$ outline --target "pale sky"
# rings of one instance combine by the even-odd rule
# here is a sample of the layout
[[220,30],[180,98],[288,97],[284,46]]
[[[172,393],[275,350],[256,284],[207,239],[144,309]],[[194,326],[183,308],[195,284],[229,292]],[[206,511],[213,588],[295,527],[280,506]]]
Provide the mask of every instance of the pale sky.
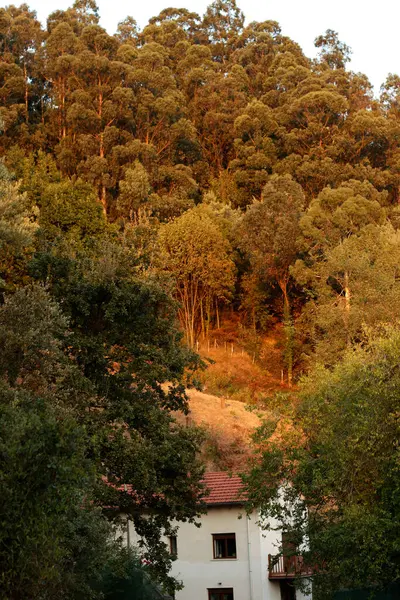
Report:
[[[314,39],[329,28],[338,32],[339,38],[353,49],[352,61],[349,68],[354,71],[365,73],[375,87],[376,94],[389,72],[400,74],[399,32],[400,14],[400,0],[332,0],[328,2],[323,0],[237,0],[246,17],[246,22],[254,21],[275,20],[280,23],[283,33],[299,43],[306,55],[310,57],[315,56]],[[101,24],[110,33],[114,33],[118,22],[129,15],[133,16],[141,28],[147,24],[149,18],[157,15],[165,8],[170,6],[187,8],[202,15],[210,1],[206,0],[151,0],[135,2],[128,2],[124,0],[97,0],[101,17]],[[44,23],[49,13],[57,9],[64,9],[73,4],[73,0],[24,0],[37,14]],[[19,5],[23,1],[11,0],[5,2],[0,0],[0,7],[13,3]]]

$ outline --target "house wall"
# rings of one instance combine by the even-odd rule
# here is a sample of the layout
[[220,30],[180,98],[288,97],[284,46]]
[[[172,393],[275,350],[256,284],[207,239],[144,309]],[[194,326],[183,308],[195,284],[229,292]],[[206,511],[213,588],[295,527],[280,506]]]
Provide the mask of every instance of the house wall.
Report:
[[[280,600],[280,592],[279,583],[267,581],[268,553],[276,552],[274,544],[278,538],[276,532],[267,532],[263,538],[256,522],[256,514],[249,518],[241,506],[226,506],[224,507],[209,507],[207,514],[202,516],[200,529],[189,523],[180,524],[177,537],[178,559],[173,564],[172,575],[183,581],[185,588],[176,594],[176,600],[208,600],[208,588],[234,588],[234,600]],[[237,559],[213,559],[212,533],[235,533],[237,555]]]
[[[304,591],[297,589],[296,592],[296,600],[311,600],[311,593],[307,592],[309,591]],[[311,587],[310,580],[308,580],[309,586],[310,587]]]
[[[273,555],[278,553],[281,542],[281,537],[279,532],[274,530],[276,524],[272,519],[270,522],[271,530],[263,530],[258,527],[257,529],[259,538],[259,558],[261,566],[262,576],[261,581],[262,593],[260,597],[261,600],[280,600],[281,596],[280,591],[280,585],[279,581],[270,581],[268,578],[268,556],[269,554]],[[256,597],[252,600],[258,600]]]
[[[246,518],[238,519],[239,514],[243,516],[243,510],[234,506],[209,508],[207,515],[201,519],[201,528],[188,524],[181,524],[177,535],[178,551],[178,559],[173,565],[172,574],[183,581],[185,588],[176,594],[176,600],[208,600],[208,588],[234,588],[234,600],[248,600],[250,596],[250,583],[248,563],[247,525]],[[213,559],[212,533],[236,533],[237,559]]]
[[[257,513],[248,518],[243,507],[232,505],[219,507],[208,507],[208,512],[199,518],[200,527],[187,523],[173,523],[179,527],[177,534],[177,543],[178,559],[172,563],[171,575],[182,581],[184,588],[176,593],[176,600],[208,600],[208,588],[234,588],[234,600],[281,600],[279,581],[268,581],[268,554],[275,554],[279,551],[280,533],[273,530],[274,522],[271,531],[262,531],[257,523]],[[237,559],[213,559],[212,534],[235,533]],[[139,539],[130,521],[129,539],[130,545],[135,545]],[[296,600],[309,600],[309,596],[304,595],[297,589]],[[127,530],[123,528],[121,532],[125,542],[128,542]]]

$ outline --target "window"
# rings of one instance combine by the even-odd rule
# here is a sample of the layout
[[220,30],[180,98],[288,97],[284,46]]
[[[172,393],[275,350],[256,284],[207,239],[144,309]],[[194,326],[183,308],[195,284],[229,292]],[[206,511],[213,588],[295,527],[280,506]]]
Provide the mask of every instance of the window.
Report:
[[280,590],[281,600],[296,600],[296,592],[295,588],[293,584],[287,581],[280,581]]
[[170,553],[172,555],[177,556],[177,536],[171,536],[169,537]]
[[214,559],[236,559],[236,542],[234,533],[229,533],[227,534],[213,534],[213,555]]
[[234,600],[233,592],[233,588],[219,588],[217,589],[208,589],[208,596],[209,600]]

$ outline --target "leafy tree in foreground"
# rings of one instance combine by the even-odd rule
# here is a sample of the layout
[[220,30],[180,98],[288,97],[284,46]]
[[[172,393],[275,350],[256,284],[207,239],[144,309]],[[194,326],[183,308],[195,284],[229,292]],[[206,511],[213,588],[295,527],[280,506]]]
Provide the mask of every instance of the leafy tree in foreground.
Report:
[[314,568],[314,594],[316,598],[331,598],[334,589],[371,586],[381,588],[400,579],[400,477],[399,473],[400,355],[400,330],[394,327],[387,327],[377,335],[370,335],[366,345],[349,350],[342,361],[332,370],[317,368],[301,385],[300,401],[295,411],[280,423],[264,424],[257,437],[258,451],[251,473],[247,478],[251,502],[260,506],[264,517],[275,516],[285,532],[290,532],[306,562]]
[[86,432],[71,416],[65,415],[61,420],[56,411],[45,402],[22,390],[7,391],[2,387],[0,394],[0,510],[1,516],[0,539],[0,599],[5,600],[20,600],[27,598],[56,599],[99,598],[92,586],[101,583],[104,569],[118,547],[113,548],[111,527],[100,511],[89,504],[87,498],[94,483],[93,467],[86,455]]
[[[96,457],[97,483],[95,502],[101,506],[112,506],[129,515],[142,539],[142,552],[149,563],[153,576],[162,581],[172,590],[174,583],[166,576],[172,560],[161,536],[173,534],[171,519],[193,521],[198,513],[203,468],[197,456],[200,437],[197,430],[184,428],[176,423],[171,411],[187,411],[187,399],[185,388],[192,384],[192,373],[198,366],[198,359],[182,345],[182,336],[176,328],[176,307],[167,294],[156,282],[135,276],[121,249],[105,237],[98,241],[92,240],[90,251],[81,248],[74,258],[56,246],[38,253],[32,266],[32,273],[35,278],[46,281],[53,296],[62,302],[63,311],[69,318],[72,335],[65,340],[65,349],[76,364],[89,390],[79,398],[74,408],[77,420],[84,425],[95,445],[91,452]],[[132,495],[125,491],[124,484],[129,484],[136,494]]]
[[64,354],[62,340],[66,333],[67,321],[56,304],[42,288],[34,287],[17,291],[0,309],[0,512],[1,516],[0,539],[0,598],[15,600],[26,598],[98,598],[94,587],[101,584],[103,571],[118,549],[112,542],[112,527],[91,501],[96,480],[96,464],[88,451],[91,445],[85,425],[78,422],[76,409],[79,403],[83,405],[92,392],[77,368]]

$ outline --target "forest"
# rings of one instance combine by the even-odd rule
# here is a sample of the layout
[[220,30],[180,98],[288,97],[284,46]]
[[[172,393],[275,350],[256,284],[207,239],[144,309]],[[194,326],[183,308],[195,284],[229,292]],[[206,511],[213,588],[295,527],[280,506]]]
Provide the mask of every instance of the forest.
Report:
[[[138,559],[111,542],[112,522],[104,515],[115,506],[130,516],[142,537],[151,577],[170,592],[180,585],[167,576],[171,559],[160,536],[173,533],[169,519],[194,521],[201,507],[203,465],[199,452],[204,432],[182,426],[173,414],[188,411],[187,389],[196,385],[206,363],[196,352],[199,341],[216,341],[228,321],[255,362],[264,335],[272,329],[280,339],[284,392],[267,402],[273,418],[256,433],[252,464],[245,477],[251,502],[289,523],[280,503],[283,481],[288,502],[297,506],[295,535],[313,540],[305,555],[317,569],[315,593],[326,599],[339,583],[342,587],[384,586],[400,579],[399,435],[400,285],[400,76],[389,74],[377,98],[366,74],[351,72],[351,49],[330,29],[316,38],[317,58],[312,59],[272,21],[247,23],[235,0],[214,0],[202,17],[186,9],[166,8],[140,31],[133,16],[127,16],[112,35],[100,26],[96,0],[76,0],[68,10],[51,12],[44,27],[27,4],[0,8],[0,559],[0,599],[108,598],[103,575],[142,571]],[[143,507],[153,516],[143,519]],[[361,551],[351,554],[351,543]]]

